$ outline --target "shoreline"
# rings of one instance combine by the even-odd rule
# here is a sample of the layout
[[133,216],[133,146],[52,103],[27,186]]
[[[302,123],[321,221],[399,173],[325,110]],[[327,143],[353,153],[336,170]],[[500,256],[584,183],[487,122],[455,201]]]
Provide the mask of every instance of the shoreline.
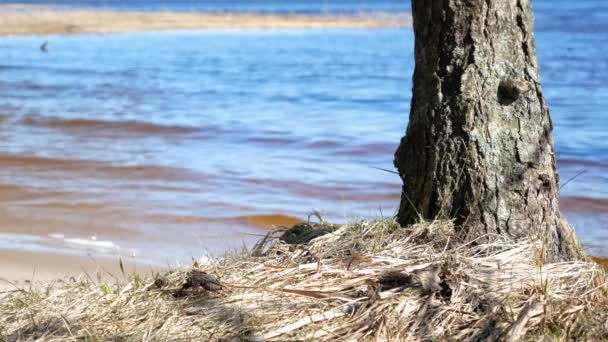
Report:
[[[114,281],[123,276],[118,260],[122,260],[125,274],[130,275],[136,271],[147,275],[154,271],[164,270],[171,267],[179,267],[180,262],[162,264],[160,260],[150,255],[141,255],[136,258],[125,256],[127,250],[101,251],[74,248],[66,241],[74,238],[62,239],[58,241],[53,241],[53,235],[64,235],[56,233],[43,234],[41,231],[25,233],[18,230],[0,229],[0,239],[3,234],[28,237],[36,240],[31,242],[35,247],[17,249],[20,242],[12,242],[18,245],[12,247],[10,242],[0,245],[0,292],[12,290],[40,282],[57,282],[62,283],[70,279],[88,275],[95,280]],[[218,222],[226,222],[234,224],[244,224],[262,229],[260,233],[260,239],[264,236],[264,232],[279,226],[291,226],[305,221],[294,217],[282,215],[250,215],[241,217],[208,219],[207,223]],[[112,234],[105,236],[101,243],[118,241],[122,242],[133,232],[125,231],[117,231]],[[178,219],[183,224],[200,222],[196,217],[184,217]],[[49,242],[56,242],[58,246],[48,245]],[[92,241],[85,238],[76,238],[87,242]],[[199,255],[192,255],[191,258],[199,258],[203,253]],[[44,249],[47,245],[57,249]],[[82,248],[87,245],[78,245]]]
[[[47,283],[63,283],[81,277],[90,277],[95,281],[115,281],[124,277],[119,264],[119,257],[111,258],[106,256],[86,254],[62,254],[46,252],[6,250],[2,249],[0,253],[0,292],[15,290],[42,282]],[[144,262],[140,262],[136,260],[124,258],[122,262],[125,276],[137,273],[148,275],[155,271],[161,271],[163,267],[150,266]]]
[[156,12],[136,11],[99,10],[75,8],[61,8],[30,6],[0,5],[0,36],[46,35],[67,34],[100,34],[155,31],[187,30],[194,31],[219,30],[270,30],[293,29],[366,29],[399,28],[411,26],[411,16],[404,13],[397,16],[388,16],[379,14],[364,16],[278,14],[209,12],[185,12],[163,11]]
[[[171,268],[179,268],[180,264],[160,266],[157,262],[144,258],[140,259],[88,251],[76,251],[63,253],[58,251],[45,251],[0,249],[0,293],[40,283],[64,283],[71,279],[83,278],[91,278],[96,281],[113,281],[135,273],[148,275]],[[608,256],[599,254],[585,253],[588,257],[608,271]],[[120,268],[119,260],[122,260],[124,268],[124,275]],[[202,253],[199,257],[204,257]],[[193,256],[193,260],[198,258]]]

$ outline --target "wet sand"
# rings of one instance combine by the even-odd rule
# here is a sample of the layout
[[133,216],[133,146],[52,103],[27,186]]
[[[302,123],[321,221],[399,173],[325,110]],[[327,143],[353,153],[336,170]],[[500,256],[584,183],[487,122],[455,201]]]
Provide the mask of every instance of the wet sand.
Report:
[[129,259],[123,259],[125,275],[123,275],[119,265],[119,259],[101,258],[96,256],[78,255],[66,255],[47,253],[0,250],[0,291],[10,291],[29,286],[29,284],[39,282],[60,282],[85,277],[94,282],[102,282],[122,279],[126,276],[133,275],[135,271],[141,274],[148,274],[152,272],[162,270],[158,267],[151,267]]
[[311,29],[334,28],[382,28],[403,27],[410,24],[410,16],[404,15],[398,17],[380,15],[361,17],[354,17],[260,14],[242,13],[186,12],[146,12],[99,10],[71,9],[32,6],[0,5],[0,35],[40,35],[90,33],[107,33],[176,30],[232,30],[255,29]]
[[[48,283],[69,281],[73,278],[85,277],[94,282],[111,282],[137,272],[141,274],[149,274],[163,269],[163,267],[153,266],[141,260],[132,259],[128,257],[122,257],[125,275],[123,275],[119,265],[119,256],[112,257],[105,253],[101,254],[82,251],[71,254],[63,254],[47,252],[4,250],[0,248],[0,291],[9,291],[28,286],[32,283],[41,282]],[[280,215],[253,215],[234,219],[231,221],[239,221],[265,228],[281,226],[289,226],[303,221],[296,218]]]

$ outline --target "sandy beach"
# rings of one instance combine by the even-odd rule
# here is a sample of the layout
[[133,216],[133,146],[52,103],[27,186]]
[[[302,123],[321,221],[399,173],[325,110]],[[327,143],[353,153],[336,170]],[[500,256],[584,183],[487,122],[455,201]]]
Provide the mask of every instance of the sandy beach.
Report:
[[[114,260],[91,255],[65,255],[49,253],[0,250],[0,292],[15,290],[26,287],[33,283],[70,281],[71,278],[85,277],[94,282],[112,282],[124,278],[119,265],[118,257]],[[161,269],[141,264],[130,259],[123,259],[123,266],[126,275],[132,275],[135,271],[145,276]]]
[[148,12],[126,11],[68,9],[49,7],[5,5],[0,7],[0,35],[40,35],[90,33],[108,33],[150,31],[181,30],[232,30],[255,29],[311,29],[334,28],[382,28],[403,27],[409,25],[411,21],[408,15],[396,16],[384,16],[380,14],[372,16],[360,17],[319,16],[297,15],[217,13],[211,12]]

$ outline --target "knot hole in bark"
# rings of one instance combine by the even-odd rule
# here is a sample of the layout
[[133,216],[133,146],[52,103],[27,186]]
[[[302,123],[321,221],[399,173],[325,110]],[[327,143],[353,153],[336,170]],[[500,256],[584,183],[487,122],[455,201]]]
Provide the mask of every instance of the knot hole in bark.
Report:
[[510,105],[519,99],[521,95],[529,91],[530,87],[529,82],[522,80],[511,79],[511,78],[500,82],[498,90],[498,100],[501,105]]

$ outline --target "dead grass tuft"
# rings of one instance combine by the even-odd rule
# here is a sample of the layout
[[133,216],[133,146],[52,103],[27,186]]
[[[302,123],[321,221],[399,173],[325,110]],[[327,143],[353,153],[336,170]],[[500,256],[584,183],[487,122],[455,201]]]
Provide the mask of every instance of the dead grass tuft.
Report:
[[480,245],[462,244],[456,237],[452,224],[448,222],[424,223],[402,230],[393,220],[358,222],[340,227],[328,226],[325,233],[305,243],[288,244],[272,234],[256,247],[255,253],[235,253],[216,259],[202,261],[185,270],[177,270],[145,279],[135,275],[121,284],[95,284],[86,279],[66,284],[41,284],[28,290],[0,294],[0,341],[65,341],[204,340],[223,341],[308,340],[312,341],[335,340],[425,341],[442,340],[604,340],[608,339],[608,284],[605,270],[590,261],[559,262],[538,266],[534,256],[539,247],[530,242],[503,241]]

